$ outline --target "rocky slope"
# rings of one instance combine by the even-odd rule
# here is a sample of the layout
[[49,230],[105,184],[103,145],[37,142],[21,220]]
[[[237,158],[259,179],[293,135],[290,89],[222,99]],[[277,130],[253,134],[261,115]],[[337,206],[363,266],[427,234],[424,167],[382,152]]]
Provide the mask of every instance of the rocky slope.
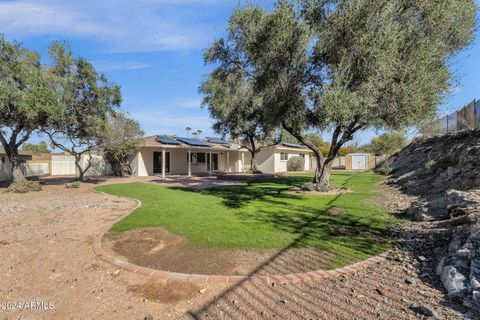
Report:
[[434,259],[438,262],[436,271],[448,293],[450,297],[460,299],[477,317],[480,310],[480,130],[426,139],[420,139],[413,142],[393,157],[389,162],[393,172],[387,183],[400,186],[404,192],[417,197],[407,212],[412,219],[418,221],[443,221],[439,224],[450,231],[445,236],[450,238],[448,247],[437,249]]

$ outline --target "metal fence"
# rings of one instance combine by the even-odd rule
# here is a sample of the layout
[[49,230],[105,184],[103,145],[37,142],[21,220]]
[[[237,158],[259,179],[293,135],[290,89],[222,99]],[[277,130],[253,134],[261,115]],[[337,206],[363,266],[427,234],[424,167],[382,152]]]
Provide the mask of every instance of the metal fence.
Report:
[[443,117],[435,121],[429,123],[422,128],[422,135],[427,137],[432,136],[445,134],[468,130],[480,129],[480,101],[474,100],[459,110],[453,113]]

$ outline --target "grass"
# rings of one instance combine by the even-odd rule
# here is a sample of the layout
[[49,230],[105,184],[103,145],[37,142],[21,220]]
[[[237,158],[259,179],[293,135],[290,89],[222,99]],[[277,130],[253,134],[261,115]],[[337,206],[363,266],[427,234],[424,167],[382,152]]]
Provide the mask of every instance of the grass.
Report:
[[112,232],[122,232],[136,228],[161,226],[173,233],[186,237],[191,244],[210,247],[235,248],[280,249],[290,247],[312,247],[335,253],[335,258],[324,268],[333,268],[360,260],[387,250],[391,246],[385,234],[386,229],[397,221],[387,213],[386,209],[369,204],[365,200],[374,196],[374,185],[383,179],[380,175],[369,173],[335,172],[332,176],[332,183],[350,188],[353,192],[336,195],[301,195],[290,193],[289,189],[309,181],[312,177],[305,175],[294,175],[275,179],[271,181],[204,189],[191,189],[140,183],[99,186],[97,190],[115,195],[135,198],[142,201],[142,206],[112,227]]

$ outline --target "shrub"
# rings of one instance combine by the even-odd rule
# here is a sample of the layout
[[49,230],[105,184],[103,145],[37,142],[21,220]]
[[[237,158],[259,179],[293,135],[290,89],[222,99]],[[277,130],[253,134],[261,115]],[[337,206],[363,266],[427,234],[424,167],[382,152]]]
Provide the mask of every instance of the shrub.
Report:
[[20,193],[25,193],[33,191],[35,192],[43,190],[42,189],[42,187],[39,182],[28,180],[19,180],[10,184],[8,188],[7,187],[7,192]]
[[287,166],[287,170],[290,171],[303,171],[304,169],[304,165],[305,161],[304,158],[303,158],[296,156],[289,159],[288,158]]
[[73,181],[75,182],[65,184],[65,187],[68,188],[79,188],[80,186],[80,181]]

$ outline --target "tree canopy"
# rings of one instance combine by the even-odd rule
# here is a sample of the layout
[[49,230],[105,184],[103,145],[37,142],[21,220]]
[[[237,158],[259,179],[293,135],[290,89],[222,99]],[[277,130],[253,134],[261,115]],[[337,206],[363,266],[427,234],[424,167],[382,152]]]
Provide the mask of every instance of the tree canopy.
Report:
[[28,151],[38,153],[50,153],[49,147],[45,141],[42,141],[37,144],[27,143],[22,144],[21,149],[25,151]]
[[111,84],[105,76],[97,72],[92,64],[82,57],[75,57],[69,47],[65,43],[55,42],[50,46],[50,54],[53,64],[50,69],[55,78],[60,97],[61,112],[57,113],[43,128],[43,132],[47,134],[54,146],[75,156],[75,163],[81,180],[91,164],[89,160],[87,166],[83,167],[80,162],[83,154],[90,155],[92,150],[101,146],[105,132],[108,116],[113,114],[121,102],[120,86]]
[[[451,76],[447,60],[468,45],[472,41],[477,6],[473,0],[460,0],[427,2],[420,0],[395,1],[385,0],[300,0],[300,9],[291,2],[280,0],[270,12],[250,4],[234,11],[230,19],[227,38],[216,41],[216,54],[228,62],[234,75],[241,74],[253,92],[252,96],[261,106],[258,117],[260,125],[267,128],[282,127],[313,151],[319,164],[314,183],[328,184],[332,162],[342,146],[353,139],[357,131],[370,127],[393,129],[399,129],[418,124],[426,115],[435,113],[437,105],[442,101],[449,89]],[[308,141],[304,135],[308,129],[333,132],[328,153],[325,160],[318,147]]]
[[18,151],[21,145],[25,143],[34,131],[47,123],[51,117],[59,113],[60,107],[57,102],[57,94],[49,73],[42,67],[39,54],[24,48],[18,42],[8,42],[0,34],[0,141],[3,148],[11,165],[11,175],[14,181],[25,179],[20,169]]

